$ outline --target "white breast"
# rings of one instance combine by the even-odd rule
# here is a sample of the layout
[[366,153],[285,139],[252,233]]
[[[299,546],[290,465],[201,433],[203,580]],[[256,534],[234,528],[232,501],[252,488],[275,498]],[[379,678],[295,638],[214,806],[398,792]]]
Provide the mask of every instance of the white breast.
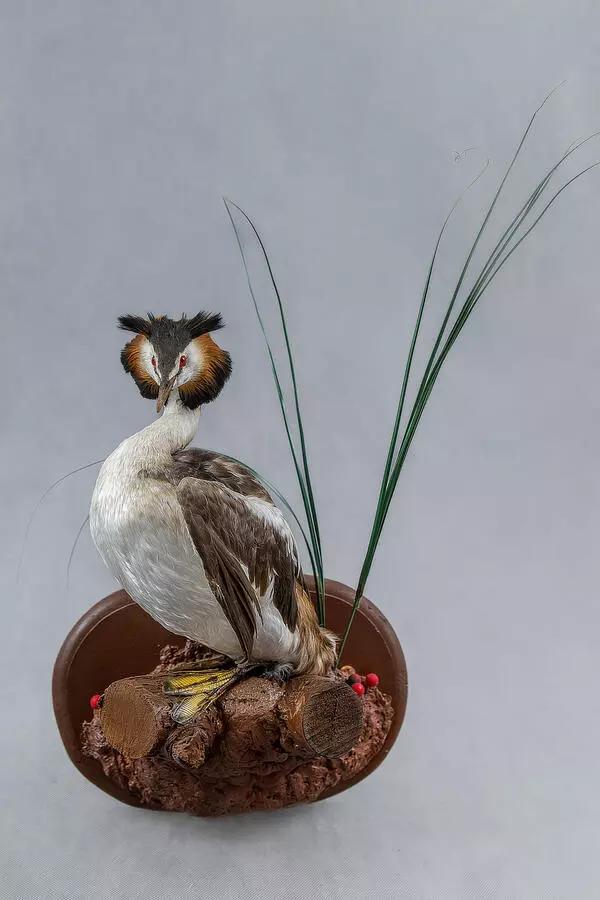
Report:
[[[95,545],[110,570],[129,595],[168,630],[205,644],[216,651],[240,660],[243,655],[239,642],[207,580],[202,562],[191,539],[173,486],[167,482],[139,474],[131,463],[125,441],[105,462],[100,472],[93,495],[90,512],[90,528]],[[253,659],[295,662],[298,637],[289,631],[272,601],[270,588],[261,599],[262,618],[257,616],[257,632],[254,645]]]

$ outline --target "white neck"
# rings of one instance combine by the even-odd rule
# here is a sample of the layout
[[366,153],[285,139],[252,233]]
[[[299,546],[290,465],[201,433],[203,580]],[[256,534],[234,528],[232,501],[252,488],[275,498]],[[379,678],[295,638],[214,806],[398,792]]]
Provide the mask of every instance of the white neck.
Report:
[[136,468],[142,469],[149,474],[161,471],[165,466],[170,464],[173,453],[186,447],[194,437],[198,427],[200,407],[192,411],[180,402],[175,390],[164,409],[162,415],[148,426],[122,442],[114,453],[126,457],[129,464],[135,463]]

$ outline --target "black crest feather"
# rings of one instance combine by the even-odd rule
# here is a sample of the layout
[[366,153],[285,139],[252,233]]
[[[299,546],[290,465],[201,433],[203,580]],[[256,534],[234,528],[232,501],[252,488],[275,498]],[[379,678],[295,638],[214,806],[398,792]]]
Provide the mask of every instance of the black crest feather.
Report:
[[149,336],[151,328],[151,322],[139,316],[128,314],[118,317],[119,328],[128,331],[138,334],[144,334],[145,336]]
[[[192,338],[196,338],[204,334],[223,328],[224,324],[220,314],[212,314],[202,311],[189,320],[186,324]],[[185,315],[181,320],[185,320]]]
[[224,327],[222,315],[201,311],[190,319],[184,314],[177,321],[164,316],[155,316],[151,313],[147,314],[147,319],[137,315],[127,314],[118,317],[119,328],[137,334],[143,334],[150,339],[153,331],[168,331],[185,335],[190,340]]

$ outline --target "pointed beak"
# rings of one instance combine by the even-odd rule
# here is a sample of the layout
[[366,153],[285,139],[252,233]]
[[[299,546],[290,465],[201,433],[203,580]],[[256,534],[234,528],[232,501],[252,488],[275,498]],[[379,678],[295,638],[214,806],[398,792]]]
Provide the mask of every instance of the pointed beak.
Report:
[[156,410],[158,414],[163,408],[169,397],[178,373],[176,373],[170,380],[163,380],[159,388]]

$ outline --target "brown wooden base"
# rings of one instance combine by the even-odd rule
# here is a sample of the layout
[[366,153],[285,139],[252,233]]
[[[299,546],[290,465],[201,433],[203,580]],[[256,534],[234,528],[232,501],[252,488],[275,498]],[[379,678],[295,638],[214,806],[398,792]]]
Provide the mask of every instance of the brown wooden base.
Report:
[[[89,696],[104,692],[112,682],[127,678],[108,692],[102,712],[97,717],[106,731],[116,719],[110,713],[110,704],[117,702],[141,716],[140,727],[129,732],[137,743],[133,752],[152,755],[160,745],[161,764],[170,753],[171,762],[194,768],[203,765],[216,731],[224,724],[213,722],[213,731],[203,725],[203,735],[191,735],[190,726],[178,727],[174,734],[162,694],[152,678],[130,678],[155,668],[161,647],[167,644],[183,645],[183,640],[165,631],[121,591],[99,602],[80,620],[67,638],[56,662],[53,684],[55,714],[65,747],[76,767],[94,784],[126,803],[165,809],[164,803],[152,801],[158,793],[133,791],[120,774],[116,777],[110,768],[83,754],[81,734],[83,722],[91,718]],[[406,666],[400,645],[389,623],[370,602],[363,599],[342,662],[353,665],[359,673],[378,672],[381,690],[391,697],[395,717],[384,740],[379,741],[376,754],[358,771],[356,764],[347,766],[344,778],[318,792],[309,783],[303,799],[320,799],[340,792],[365,777],[386,757],[401,727],[407,700]],[[336,729],[322,727],[333,711],[339,714],[356,709],[357,696],[343,684],[295,680],[273,700],[298,753],[304,754],[302,762],[320,753],[323,758],[347,751],[347,742],[352,740],[352,715],[347,716],[350,732],[335,746]],[[353,592],[344,585],[327,581],[328,627],[339,634],[346,624]],[[235,706],[237,689],[242,699],[252,683],[265,679],[251,679],[228,692]],[[119,744],[121,738],[112,731],[111,745]],[[194,808],[189,809],[200,814],[215,814]],[[227,704],[219,704],[222,710],[227,717]],[[240,727],[246,727],[242,719],[236,719]],[[305,780],[311,777],[303,765]],[[130,744],[121,748],[132,753]]]

